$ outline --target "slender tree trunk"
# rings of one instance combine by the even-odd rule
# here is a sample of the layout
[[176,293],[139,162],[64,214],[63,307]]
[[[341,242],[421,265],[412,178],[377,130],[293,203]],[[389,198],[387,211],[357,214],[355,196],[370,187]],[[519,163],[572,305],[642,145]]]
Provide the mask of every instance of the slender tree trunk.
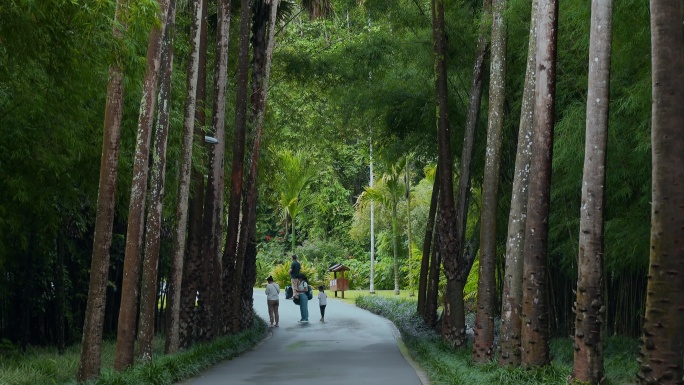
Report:
[[394,295],[400,295],[399,278],[398,251],[398,220],[397,203],[396,198],[392,198],[392,243],[393,253],[394,287]]
[[454,346],[462,346],[465,342],[465,319],[462,294],[462,284],[460,292],[454,282],[458,271],[460,251],[456,247],[457,241],[456,226],[456,213],[453,195],[453,162],[451,148],[451,136],[449,128],[448,109],[448,97],[446,63],[446,38],[444,24],[444,0],[432,0],[433,38],[434,42],[436,77],[435,83],[438,112],[438,133],[439,155],[438,167],[441,189],[440,195],[439,218],[440,256],[444,262],[444,270],[447,277],[447,291],[445,295],[445,305],[442,332],[443,337]]
[[[439,193],[439,178],[435,177],[433,184],[429,211],[423,244],[422,254],[417,303],[417,312],[425,318],[427,314],[426,309],[428,274],[430,267],[430,260],[431,250],[436,246],[432,243],[435,226],[435,222]],[[438,170],[436,170],[436,175],[438,175]]]
[[122,370],[134,363],[134,342],[139,290],[141,251],[143,236],[145,203],[147,192],[150,139],[155,108],[158,75],[160,65],[163,34],[167,21],[168,0],[159,0],[160,12],[160,24],[153,23],[150,33],[147,52],[147,65],[143,87],[136,141],[131,192],[129,209],[124,266],[124,275],[122,287],[122,299],[119,316],[115,360],[115,370]]
[[477,305],[477,310],[474,331],[473,358],[474,362],[484,362],[490,360],[494,353],[494,320],[496,304],[496,281],[495,277],[496,257],[496,240],[499,179],[499,172],[501,160],[501,148],[503,140],[503,127],[505,92],[506,54],[506,23],[504,16],[507,4],[506,0],[493,0],[492,4],[491,59],[489,97],[490,95],[485,171],[482,191],[481,232],[481,239]]
[[[440,274],[442,265],[441,250],[439,246],[440,241],[439,228],[436,228],[433,233],[432,250],[429,273],[428,277],[424,320],[427,325],[432,328],[436,327],[438,319],[437,316],[439,289]],[[439,211],[437,214],[437,223],[439,223]]]
[[[204,195],[205,187],[203,174],[194,166],[191,170],[191,181],[193,194],[190,198],[188,210],[188,244],[186,252],[187,257],[184,261],[181,297],[181,307],[179,331],[179,347],[186,348],[199,338],[197,332],[200,328],[199,312],[196,303],[202,275],[202,264],[201,260]],[[194,135],[196,140],[203,142],[204,136],[203,127],[206,121],[205,109],[206,105],[206,75],[207,53],[206,47],[207,33],[207,0],[200,0],[202,11],[200,20],[199,49],[195,118]]]
[[244,254],[242,260],[238,259],[238,230],[240,226],[240,213],[242,206],[242,184],[244,179],[245,157],[245,139],[247,128],[247,105],[250,98],[248,94],[249,68],[249,45],[251,28],[253,0],[242,0],[240,8],[240,31],[237,76],[237,94],[235,106],[235,124],[233,138],[233,160],[231,178],[230,203],[228,210],[228,222],[226,228],[226,246],[223,256],[223,285],[228,294],[225,299],[223,307],[224,318],[226,322],[225,328],[235,332],[239,331],[240,319],[239,313],[240,305],[240,294],[242,290],[242,268],[244,264]]
[[[260,44],[254,44],[254,56],[255,66],[252,77],[252,111],[255,122],[255,131],[252,152],[249,169],[245,185],[245,198],[243,204],[243,220],[241,224],[240,237],[238,244],[238,259],[245,259],[245,273],[246,283],[252,282],[243,290],[241,314],[241,329],[251,325],[253,312],[250,305],[253,301],[252,291],[247,289],[253,287],[256,271],[256,212],[258,164],[264,125],[265,112],[273,50],[275,45],[275,35],[277,10],[280,0],[271,0],[269,7],[268,34],[266,45]],[[261,32],[255,30],[254,37],[255,41],[259,40],[256,36],[261,36]],[[256,51],[264,47],[263,54]],[[255,19],[254,28],[259,28]]]
[[224,274],[222,278],[224,289],[230,294],[226,297],[223,310],[224,314],[225,326],[233,332],[240,331],[240,309],[242,286],[242,275],[244,264],[244,259],[237,259],[237,249],[238,231],[240,224],[240,217],[242,193],[244,174],[245,140],[247,126],[247,105],[249,100],[248,91],[250,51],[250,38],[253,0],[241,0],[241,14],[237,82],[235,124],[233,142],[233,151],[232,172],[226,241],[226,246],[223,256]]
[[150,193],[146,224],[145,243],[141,288],[140,312],[138,326],[138,335],[137,356],[142,362],[151,361],[153,352],[153,341],[155,329],[155,314],[157,313],[158,271],[163,198],[164,192],[167,144],[171,96],[171,84],[173,68],[173,40],[176,11],[176,0],[170,0],[168,10],[167,22],[164,32],[161,60],[161,73],[159,85],[157,125],[155,131],[152,171],[150,183]]
[[295,222],[295,218],[294,215],[291,219],[291,249],[294,254],[295,248],[296,250],[296,245]]
[[66,302],[66,297],[64,260],[68,252],[67,246],[65,243],[65,235],[64,237],[60,237],[56,240],[57,246],[57,252],[55,264],[55,302],[56,306],[55,313],[55,329],[58,354],[61,356],[64,355],[66,348],[65,338]]
[[[482,88],[482,81],[488,45],[487,35],[481,32],[478,42],[478,52],[474,68],[466,127],[463,144],[457,202],[455,210],[455,221],[448,226],[453,228],[452,253],[444,253],[444,266],[447,280],[459,280],[459,283],[447,283],[447,288],[442,333],[445,338],[450,341],[453,346],[464,346],[466,341],[465,330],[465,314],[462,291],[472,264],[464,259],[463,248],[470,194],[470,178],[475,135],[480,107]],[[484,0],[483,9],[486,16],[490,11],[490,0]],[[445,178],[440,182],[445,184]]]
[[412,249],[411,214],[411,206],[410,187],[409,164],[408,156],[406,157],[405,174],[405,181],[406,191],[405,196],[407,204],[407,241],[408,253],[407,251],[408,269],[409,273],[408,276],[409,280],[410,296],[414,293],[412,265]]
[[[176,224],[173,241],[172,263],[169,281],[169,296],[167,320],[167,336],[165,350],[167,355],[178,352],[180,345],[180,314],[184,257],[186,250],[186,234],[188,218],[188,204],[190,188],[192,164],[192,153],[195,125],[197,86],[198,80],[201,19],[203,11],[203,2],[199,0],[193,0],[192,7],[192,21],[190,35],[190,55],[188,64],[186,86],[187,90],[184,111],[184,126],[181,155],[182,156],[179,175],[178,202],[176,209]],[[202,196],[197,191],[196,196]]]
[[548,228],[553,141],[555,80],[557,21],[557,0],[540,0],[539,4],[537,30],[538,35],[536,59],[536,80],[533,125],[534,129],[529,190],[528,211],[525,235],[525,252],[523,278],[523,326],[521,335],[522,365],[526,367],[542,366],[549,362],[549,316],[547,298],[547,274]]
[[522,290],[525,228],[527,217],[527,211],[529,172],[532,142],[532,126],[534,102],[535,73],[536,30],[537,8],[538,0],[533,0],[532,5],[528,49],[527,64],[519,128],[515,168],[508,228],[503,286],[500,337],[500,346],[499,365],[520,365],[520,339],[522,324],[521,314],[522,308]]
[[605,328],[604,269],[604,225],[605,185],[606,175],[605,171],[609,108],[612,22],[612,0],[592,0],[592,11],[589,54],[589,63],[585,147],[579,241],[577,294],[575,307],[574,364],[572,379],[590,384],[598,384],[604,382],[603,355],[603,348]]
[[[90,279],[77,379],[79,383],[99,377],[100,373],[103,326],[110,255],[109,251],[112,241],[112,229],[114,218],[116,184],[120,143],[121,124],[123,105],[123,89],[124,71],[119,65],[123,60],[116,60],[109,66],[109,73],[104,121],[103,142],[99,182],[97,208],[93,241],[93,252],[90,273]],[[117,41],[123,40],[127,25],[126,9],[128,5],[128,0],[118,0],[116,4],[116,8],[113,26],[113,38]],[[115,57],[121,59],[121,53],[115,50]]]
[[[33,309],[34,287],[35,285],[31,275],[35,268],[35,242],[36,233],[31,227],[28,239],[27,249],[23,250],[20,264],[19,277],[22,289],[19,295],[20,302],[19,311],[19,343],[21,352],[26,354],[29,342]],[[36,223],[35,219],[29,222]]]
[[204,236],[203,260],[205,261],[203,268],[203,291],[200,295],[202,303],[203,325],[205,329],[203,336],[204,340],[210,340],[219,335],[223,325],[221,306],[223,302],[222,280],[223,272],[221,247],[224,192],[224,171],[226,90],[228,59],[228,49],[230,18],[230,0],[221,0],[218,4],[218,22],[216,44],[216,60],[214,80],[214,99],[212,121],[214,136],[219,142],[212,147],[205,203],[204,222],[203,230]]
[[684,353],[684,247],[682,242],[684,236],[684,36],[682,21],[682,3],[678,0],[652,0],[651,4],[652,100],[652,183],[651,246],[646,307],[641,345],[639,380],[640,384],[681,384],[684,371],[682,366]]

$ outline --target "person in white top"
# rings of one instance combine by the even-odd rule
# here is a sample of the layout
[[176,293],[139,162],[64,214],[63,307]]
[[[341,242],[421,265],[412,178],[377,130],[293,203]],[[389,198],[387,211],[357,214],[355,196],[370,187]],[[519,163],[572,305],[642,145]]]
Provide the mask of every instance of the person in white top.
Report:
[[270,323],[270,327],[279,327],[279,295],[280,289],[278,284],[274,282],[273,277],[269,276],[267,279],[267,285],[265,291],[267,297],[267,301]]
[[320,322],[324,322],[325,313],[325,309],[327,304],[327,295],[324,291],[324,287],[323,285],[319,285],[319,291],[318,296],[320,311],[321,317]]

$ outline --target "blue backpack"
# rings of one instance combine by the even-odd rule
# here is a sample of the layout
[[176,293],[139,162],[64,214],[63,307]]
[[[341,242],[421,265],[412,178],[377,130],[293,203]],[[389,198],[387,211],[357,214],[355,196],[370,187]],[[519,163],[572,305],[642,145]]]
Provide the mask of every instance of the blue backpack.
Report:
[[307,285],[308,289],[307,294],[308,299],[311,300],[313,299],[313,295],[311,285]]

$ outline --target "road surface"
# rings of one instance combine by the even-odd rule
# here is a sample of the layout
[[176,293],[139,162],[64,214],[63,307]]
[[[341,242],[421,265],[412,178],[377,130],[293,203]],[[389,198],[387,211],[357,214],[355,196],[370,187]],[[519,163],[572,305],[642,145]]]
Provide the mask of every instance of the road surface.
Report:
[[[407,360],[400,350],[401,343],[399,333],[389,321],[367,311],[333,298],[333,293],[329,293],[325,322],[321,322],[316,290],[313,299],[309,301],[309,323],[300,324],[299,306],[284,298],[284,290],[281,290],[280,307],[280,327],[270,329],[265,340],[253,349],[231,360],[219,363],[196,377],[179,383],[185,385],[246,384],[301,385],[305,384],[346,385],[366,384],[373,385],[428,385],[426,377]],[[255,291],[255,307],[259,316],[268,321],[266,298],[262,288]]]

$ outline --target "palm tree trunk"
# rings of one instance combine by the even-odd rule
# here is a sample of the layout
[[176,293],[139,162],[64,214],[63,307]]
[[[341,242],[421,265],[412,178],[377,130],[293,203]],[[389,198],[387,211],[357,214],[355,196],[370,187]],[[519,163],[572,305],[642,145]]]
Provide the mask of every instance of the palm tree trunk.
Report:
[[[107,88],[107,96],[104,120],[103,145],[100,170],[97,206],[93,240],[93,250],[90,274],[90,279],[77,377],[77,381],[82,382],[96,378],[100,376],[103,324],[110,256],[109,250],[112,242],[112,228],[114,220],[115,199],[123,105],[124,79],[124,70],[118,65],[124,61],[114,60],[110,66]],[[128,0],[117,0],[113,26],[113,39],[119,42],[123,40],[127,25],[126,9],[128,5]],[[116,58],[120,59],[121,54],[118,50],[114,52]]]
[[647,295],[641,351],[639,378],[640,384],[676,384],[681,382],[684,371],[682,367],[684,351],[684,274],[684,249],[681,244],[684,236],[684,36],[682,22],[682,3],[678,0],[651,1],[652,61],[652,184],[651,247]]
[[[245,186],[245,196],[243,208],[243,220],[240,232],[240,239],[238,243],[238,259],[244,259],[245,263],[244,275],[246,282],[251,284],[244,287],[242,298],[241,317],[241,328],[249,327],[252,323],[252,316],[251,305],[253,301],[252,291],[245,289],[253,287],[256,271],[256,211],[258,166],[264,122],[273,51],[275,44],[276,17],[280,0],[271,0],[269,7],[268,34],[266,45],[260,44],[254,44],[254,56],[255,66],[252,77],[252,110],[255,122],[255,131],[250,165]],[[257,54],[261,47],[265,48],[264,52]],[[258,23],[255,19],[254,27],[256,30]],[[255,35],[260,36],[260,32],[255,31]]]
[[[437,227],[433,233],[432,250],[426,293],[425,314],[423,317],[427,325],[432,328],[436,327],[438,319],[437,316],[439,289],[440,274],[442,262],[440,247],[437,246],[440,242],[439,229]],[[437,214],[437,223],[439,223],[439,211]]]
[[159,0],[161,23],[153,25],[150,32],[147,53],[147,65],[144,82],[137,133],[128,221],[124,265],[124,277],[122,285],[122,299],[119,316],[115,361],[115,370],[123,370],[133,364],[133,355],[139,290],[141,251],[143,236],[145,205],[147,190],[150,140],[156,101],[157,83],[161,58],[161,50],[164,30],[167,22],[169,0]]
[[557,24],[557,0],[540,0],[539,4],[537,30],[538,34],[536,60],[537,64],[534,115],[533,149],[532,153],[529,191],[528,210],[525,237],[525,253],[523,277],[523,326],[521,336],[521,347],[522,351],[521,362],[524,367],[545,366],[549,361],[549,318],[547,295],[547,276],[548,226],[550,195],[554,118],[555,76]]
[[[417,312],[425,318],[427,314],[426,308],[428,276],[430,265],[430,260],[431,250],[435,247],[432,241],[435,228],[435,222],[439,192],[439,179],[437,176],[433,183],[430,205],[423,244],[421,265],[419,281],[417,304]],[[438,175],[438,170],[436,170],[436,174]]]
[[216,44],[216,57],[214,81],[214,98],[212,120],[215,139],[219,142],[211,148],[209,173],[206,192],[203,231],[204,235],[203,246],[203,275],[201,287],[201,322],[203,329],[201,339],[210,340],[219,335],[223,326],[221,306],[223,304],[221,247],[224,192],[225,119],[229,32],[230,28],[230,12],[231,4],[230,0],[221,0],[218,4],[218,22]]
[[522,324],[521,314],[522,308],[522,292],[524,244],[528,195],[529,170],[532,142],[532,124],[534,101],[535,75],[536,26],[538,0],[533,0],[532,6],[528,47],[528,56],[519,128],[515,168],[508,228],[503,286],[500,337],[500,344],[499,365],[520,365],[520,339]]
[[435,84],[438,109],[438,130],[439,160],[438,164],[440,183],[442,190],[440,194],[439,218],[440,256],[444,262],[444,270],[447,277],[447,291],[445,295],[445,307],[442,328],[442,335],[452,346],[462,346],[465,342],[465,317],[462,304],[462,284],[460,293],[457,287],[458,283],[453,282],[456,277],[458,271],[460,251],[456,249],[457,240],[456,227],[456,213],[453,195],[453,165],[448,115],[448,97],[446,63],[446,40],[444,24],[444,0],[432,0],[433,39],[436,64],[436,75]]
[[[191,182],[193,186],[194,195],[190,197],[188,211],[188,234],[187,259],[184,259],[181,298],[181,305],[179,325],[179,347],[188,348],[197,338],[198,325],[200,324],[196,302],[202,275],[201,251],[202,247],[202,233],[204,194],[205,189],[204,176],[197,168],[192,168],[191,175]],[[206,49],[207,31],[207,0],[200,0],[202,10],[199,25],[199,51],[198,65],[195,118],[196,122],[194,129],[194,138],[202,143],[204,135],[202,128],[206,121],[205,107],[206,103],[206,71],[207,53]]]
[[494,322],[496,298],[496,281],[495,277],[496,257],[496,237],[499,182],[499,174],[501,159],[501,148],[503,140],[503,122],[505,95],[506,50],[506,23],[504,19],[504,13],[506,9],[507,0],[493,0],[492,5],[491,57],[489,94],[490,98],[484,180],[482,189],[481,236],[482,241],[480,257],[477,304],[477,310],[474,331],[473,358],[474,362],[484,362],[490,360],[494,353]]
[[242,279],[235,279],[237,274],[241,278],[245,259],[237,259],[237,241],[240,218],[244,172],[245,142],[247,119],[248,87],[249,74],[251,21],[253,0],[241,0],[240,41],[238,63],[235,126],[233,141],[233,150],[232,175],[225,250],[223,255],[224,275],[222,276],[224,288],[228,294],[223,307],[225,324],[234,333],[239,330],[240,315],[239,315],[242,286]]
[[406,192],[405,196],[407,205],[407,246],[408,250],[407,254],[408,268],[409,273],[408,276],[410,295],[412,296],[414,292],[413,280],[412,259],[412,242],[411,219],[411,209],[410,188],[409,161],[407,155],[406,159],[405,172],[405,178]]
[[137,346],[139,359],[144,362],[151,360],[153,352],[153,340],[155,329],[155,315],[158,309],[157,304],[158,284],[157,280],[158,272],[162,210],[165,179],[167,143],[169,124],[171,84],[173,65],[173,43],[176,0],[170,0],[166,25],[163,39],[161,61],[161,73],[158,100],[159,107],[155,135],[154,150],[150,189],[149,205],[146,222],[145,247],[141,288],[140,312],[138,324]]
[[396,199],[393,199],[392,204],[392,239],[393,255],[394,277],[394,295],[400,295],[399,278],[398,253],[398,227],[397,223],[398,221],[397,204]]
[[176,209],[176,227],[174,232],[171,270],[169,280],[169,296],[167,320],[167,336],[165,348],[166,355],[176,353],[180,347],[180,313],[184,259],[186,248],[186,236],[188,217],[188,203],[190,187],[192,164],[192,152],[195,124],[197,88],[198,79],[201,20],[203,9],[203,2],[199,0],[194,0],[192,4],[192,21],[190,35],[190,56],[187,70],[186,93],[186,99],[184,109],[184,127],[181,154],[181,159],[178,193],[178,203]]
[[572,378],[590,384],[604,383],[603,348],[605,330],[604,265],[604,243],[605,170],[609,109],[612,19],[612,0],[592,1],[592,11],[589,56],[589,72],[586,120],[585,155],[584,162],[579,240],[578,273],[574,344],[575,348]]

